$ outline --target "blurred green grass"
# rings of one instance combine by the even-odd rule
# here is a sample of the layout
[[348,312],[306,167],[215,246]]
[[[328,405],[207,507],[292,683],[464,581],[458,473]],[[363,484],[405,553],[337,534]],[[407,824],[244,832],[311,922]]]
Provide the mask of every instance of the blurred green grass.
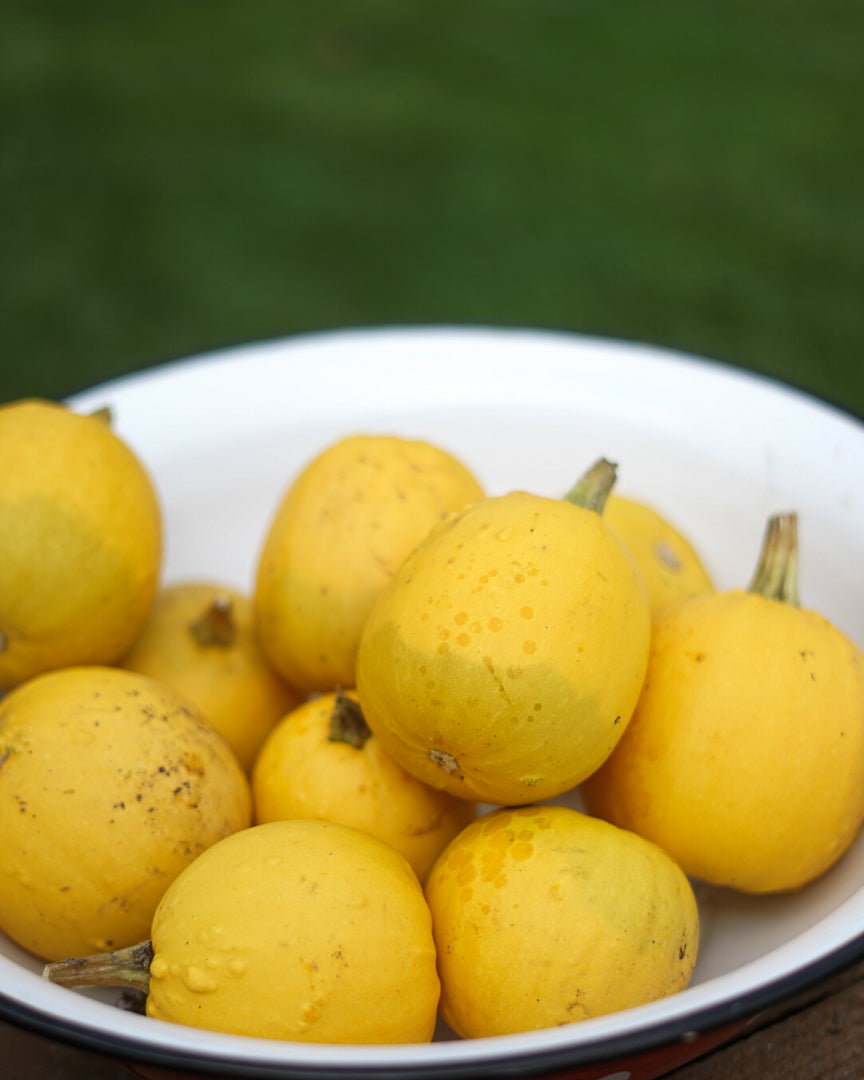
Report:
[[310,331],[385,324],[470,324],[543,327],[653,342],[775,375],[864,414],[864,149],[859,106],[864,99],[864,7],[859,0],[730,0],[721,4],[495,0],[277,2],[114,5],[95,1],[6,0],[0,15],[0,401],[36,394],[57,398],[92,382],[212,348]]

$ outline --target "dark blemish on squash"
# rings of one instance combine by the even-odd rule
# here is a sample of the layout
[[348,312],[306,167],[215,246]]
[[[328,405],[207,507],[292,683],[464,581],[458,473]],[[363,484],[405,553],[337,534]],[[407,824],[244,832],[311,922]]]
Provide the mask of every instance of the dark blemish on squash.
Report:
[[667,542],[661,540],[655,544],[654,552],[658,560],[669,569],[674,572],[679,572],[682,568],[682,563]]

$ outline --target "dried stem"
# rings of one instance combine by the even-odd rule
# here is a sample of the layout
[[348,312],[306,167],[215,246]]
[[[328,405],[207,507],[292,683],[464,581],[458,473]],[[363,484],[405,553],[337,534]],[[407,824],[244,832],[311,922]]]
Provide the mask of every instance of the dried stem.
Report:
[[234,644],[237,632],[236,622],[234,617],[232,600],[225,596],[217,596],[198,619],[189,624],[189,630],[199,645],[203,647],[213,646],[220,647],[229,647]]
[[564,497],[569,502],[584,509],[593,511],[602,515],[606,501],[616,481],[617,475],[617,465],[601,457],[582,476]]
[[92,411],[89,415],[90,417],[98,420],[108,426],[112,426],[114,418],[110,405],[104,405]]
[[797,515],[793,512],[771,515],[767,523],[754,575],[748,587],[748,591],[795,606],[800,606],[798,591],[798,550]]
[[329,741],[346,743],[360,750],[372,734],[367,724],[360,705],[355,699],[340,691],[336,697],[330,717],[330,728]]
[[71,988],[116,987],[149,993],[150,967],[153,957],[152,943],[147,941],[111,952],[82,957],[74,957],[46,964],[42,973],[44,978],[59,985]]

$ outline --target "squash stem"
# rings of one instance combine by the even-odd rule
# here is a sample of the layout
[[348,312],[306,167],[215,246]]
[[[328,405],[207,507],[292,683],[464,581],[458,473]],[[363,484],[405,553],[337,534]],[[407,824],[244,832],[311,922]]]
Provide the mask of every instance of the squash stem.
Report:
[[602,515],[606,501],[614,486],[617,476],[617,465],[602,457],[585,472],[563,498],[579,507]]
[[90,413],[89,416],[100,421],[110,428],[113,424],[113,411],[109,405],[103,405]]
[[149,991],[150,967],[153,957],[152,944],[149,940],[138,944],[111,952],[81,957],[73,957],[45,964],[42,974],[46,980],[71,988],[118,987],[130,990],[142,991],[146,995]]
[[233,612],[233,604],[229,597],[217,596],[200,617],[189,625],[189,630],[198,645],[205,647],[229,647],[234,644],[237,634],[237,628]]
[[372,734],[367,724],[360,705],[357,701],[340,691],[337,695],[331,712],[329,741],[346,743],[357,749],[361,749]]
[[796,607],[800,606],[798,591],[798,550],[797,515],[793,512],[771,515],[767,523],[756,567],[747,591]]

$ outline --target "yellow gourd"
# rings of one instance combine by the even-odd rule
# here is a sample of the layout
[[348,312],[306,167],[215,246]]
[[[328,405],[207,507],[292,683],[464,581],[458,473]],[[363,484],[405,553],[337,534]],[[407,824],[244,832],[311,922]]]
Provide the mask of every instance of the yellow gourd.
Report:
[[316,818],[335,821],[368,831],[391,845],[406,857],[422,882],[440,851],[477,814],[475,805],[421,783],[386,754],[367,727],[354,691],[323,694],[301,705],[286,716],[269,735],[258,756],[252,775],[254,813],[258,823],[289,818]]
[[[650,617],[645,587],[631,554],[598,512],[570,501],[515,492],[479,501],[444,522],[411,554],[376,603],[363,630],[358,657],[358,694],[368,723],[386,751],[423,782],[475,801],[511,805],[548,799],[578,784],[608,756],[625,729],[640,690],[648,654]],[[600,506],[614,475],[605,470]]]
[[645,582],[652,614],[655,615],[676,601],[714,589],[712,578],[690,540],[673,524],[646,503],[612,492],[606,502],[603,513],[604,519],[621,537],[635,559]]
[[11,687],[40,672],[77,664],[112,664],[121,657],[140,631],[158,586],[162,554],[161,514],[156,490],[140,459],[114,432],[104,416],[81,416],[61,405],[36,399],[0,406],[0,689]]
[[147,935],[155,907],[176,875],[212,843],[251,823],[251,796],[248,782],[226,742],[198,715],[195,706],[168,688],[136,673],[101,667],[75,667],[39,675],[11,691],[0,704],[0,929],[27,950],[49,960],[133,944]]
[[69,986],[124,985],[145,990],[148,1016],[198,1028],[255,1037],[321,1043],[370,1044],[428,1042],[434,1033],[440,989],[429,910],[418,882],[407,861],[392,848],[366,833],[328,821],[276,821],[244,830],[211,847],[182,873],[167,891],[154,916],[151,939],[122,954],[47,966],[46,977]]
[[467,1038],[497,1036],[572,1023],[652,1001],[686,988],[691,977],[699,945],[699,921],[695,898],[684,874],[660,848],[631,833],[562,806],[534,806],[495,811],[467,827],[444,851],[432,869],[425,891],[432,915],[442,986],[441,1015],[456,1033]]
[[272,663],[291,684],[306,692],[354,687],[357,646],[362,627],[373,602],[417,543],[447,514],[484,495],[479,482],[461,462],[442,449],[425,442],[384,435],[356,435],[341,440],[324,450],[304,468],[285,494],[268,529],[258,561],[254,601],[262,644]]
[[737,589],[691,598],[667,610],[655,620],[646,682],[629,728],[608,761],[581,786],[586,806],[592,812],[663,845],[689,875],[746,892],[760,893],[796,889],[823,873],[848,849],[864,819],[864,660],[857,646],[820,614],[797,606],[797,523],[795,515],[780,515],[770,520],[759,567],[749,590]]
[[142,631],[122,661],[122,666],[160,680],[191,698],[228,742],[244,769],[249,772],[261,745],[276,723],[301,702],[300,694],[284,682],[264,655],[257,636],[251,599],[237,590],[214,582],[186,581],[166,586],[158,592]]

